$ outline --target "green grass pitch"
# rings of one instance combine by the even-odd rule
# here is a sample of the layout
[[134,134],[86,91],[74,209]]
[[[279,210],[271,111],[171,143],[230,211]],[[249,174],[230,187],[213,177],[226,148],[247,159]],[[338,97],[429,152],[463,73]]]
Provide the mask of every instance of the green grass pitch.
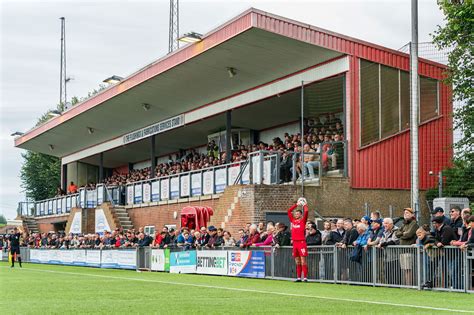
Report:
[[200,314],[327,314],[395,314],[474,313],[474,294],[419,291],[415,290],[312,283],[296,283],[284,281],[211,276],[127,271],[51,265],[24,264],[23,268],[10,269],[8,263],[2,262],[0,266],[0,285],[1,289],[0,308],[3,314]]

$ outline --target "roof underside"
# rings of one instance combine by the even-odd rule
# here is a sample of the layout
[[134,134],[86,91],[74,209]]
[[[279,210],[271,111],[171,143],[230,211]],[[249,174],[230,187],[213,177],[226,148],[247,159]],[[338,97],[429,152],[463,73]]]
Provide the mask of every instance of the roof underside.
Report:
[[[17,147],[61,157],[122,135],[132,131],[240,92],[342,55],[341,53],[272,33],[256,28],[252,28],[164,72],[48,130],[21,144]],[[178,131],[168,132],[159,136],[188,137],[185,127]],[[227,70],[228,66],[237,69],[237,75],[230,78]],[[150,104],[151,108],[146,112],[142,106],[143,102]],[[89,134],[88,127],[94,128],[94,133]],[[219,118],[209,120],[210,125]],[[50,150],[50,144],[55,148]]]

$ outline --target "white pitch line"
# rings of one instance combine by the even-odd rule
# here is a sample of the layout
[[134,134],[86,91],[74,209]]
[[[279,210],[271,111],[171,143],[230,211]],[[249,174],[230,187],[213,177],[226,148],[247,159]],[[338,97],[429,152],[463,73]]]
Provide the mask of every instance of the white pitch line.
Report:
[[[118,280],[125,280],[147,282],[183,286],[217,289],[233,291],[256,293],[277,295],[282,296],[311,298],[325,300],[339,301],[355,303],[359,303],[381,305],[422,309],[438,311],[442,311],[464,313],[474,313],[474,311],[457,309],[442,308],[426,306],[384,302],[343,298],[301,294],[270,291],[250,289],[216,286],[206,285],[202,284],[184,283],[178,282],[136,278],[113,276],[71,272],[52,270],[46,270],[30,268],[22,268],[21,270],[33,271],[38,272],[43,272],[63,274],[81,276],[85,276]],[[4,268],[10,268],[6,266],[0,266]]]

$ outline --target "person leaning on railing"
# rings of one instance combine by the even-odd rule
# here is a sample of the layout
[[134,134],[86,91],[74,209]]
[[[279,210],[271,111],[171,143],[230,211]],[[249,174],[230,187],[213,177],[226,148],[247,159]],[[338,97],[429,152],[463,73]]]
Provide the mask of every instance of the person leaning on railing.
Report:
[[474,215],[472,215],[468,218],[469,228],[468,238],[467,242],[460,246],[462,250],[463,249],[474,249]]

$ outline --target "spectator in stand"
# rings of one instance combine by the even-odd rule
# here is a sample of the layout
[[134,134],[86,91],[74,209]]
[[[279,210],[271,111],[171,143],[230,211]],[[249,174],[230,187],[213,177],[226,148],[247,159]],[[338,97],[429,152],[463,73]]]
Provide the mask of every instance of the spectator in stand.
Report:
[[371,222],[371,221],[370,217],[366,215],[367,216],[363,216],[360,221],[360,223],[362,223],[366,225],[366,226],[370,226]]
[[259,234],[260,234],[264,233],[265,229],[265,222],[261,221],[258,224],[257,230]]
[[336,246],[344,248],[353,244],[359,236],[359,235],[357,231],[353,226],[352,219],[348,218],[344,220],[344,227],[345,233],[343,238],[341,242],[336,244]]
[[151,246],[156,248],[160,247],[161,242],[162,243],[164,236],[165,238],[166,233],[162,231],[163,232],[156,233],[152,243]]
[[369,239],[367,243],[368,246],[374,246],[378,245],[383,236],[383,230],[382,226],[383,220],[381,219],[373,219],[372,222],[370,232]]
[[339,219],[336,221],[336,225],[335,229],[330,232],[328,236],[324,245],[335,245],[339,243],[342,243],[342,241],[346,233],[344,227],[344,221],[343,219]]
[[249,227],[249,236],[245,244],[240,244],[241,249],[242,248],[247,248],[255,244],[260,242],[260,234],[259,234],[257,229],[257,225],[253,224]]
[[311,222],[307,228],[306,242],[308,246],[315,246],[322,245],[322,238],[321,233],[317,228],[316,224],[313,222]]
[[201,239],[200,242],[201,246],[205,246],[208,242],[210,237],[206,228],[207,227],[201,227],[200,230],[201,235]]
[[65,193],[61,187],[59,186],[58,185],[56,192],[56,196],[54,197],[59,197],[65,195]]
[[308,143],[306,143],[303,148],[304,155],[303,172],[306,178],[307,177],[309,173],[309,179],[313,179],[315,178],[315,174],[314,169],[320,167],[320,162],[318,161],[319,157],[320,156],[313,153],[317,153],[312,149]]
[[230,232],[226,231],[224,231],[223,238],[224,242],[223,246],[228,247],[232,247],[236,246],[235,240],[232,237]]
[[396,231],[397,233],[398,229],[394,224],[392,219],[390,218],[385,218],[383,221],[383,235],[378,245],[376,246],[379,248],[383,248],[392,245],[397,245],[399,244],[399,240],[397,236],[396,235]]
[[76,185],[75,185],[73,181],[71,181],[69,186],[68,187],[68,194],[73,194],[77,193],[78,189]]
[[457,237],[461,237],[462,236],[462,232],[463,222],[461,215],[461,211],[460,207],[456,206],[454,206],[450,211],[450,215],[451,221],[450,225]]
[[413,246],[418,246],[422,247],[426,249],[429,248],[434,245],[435,241],[436,241],[434,237],[431,235],[429,226],[425,224],[421,227],[417,229],[416,233],[417,237],[416,242]]
[[266,236],[265,239],[262,241],[261,242],[252,244],[252,246],[258,246],[256,247],[267,246],[272,246],[274,238],[274,235],[275,229],[273,225],[269,224],[268,226],[267,224],[266,234],[265,232]]
[[370,216],[370,220],[372,221],[375,220],[382,219],[381,216],[381,215],[380,211],[375,211],[371,212]]
[[214,248],[217,246],[219,246],[218,243],[217,227],[216,229],[214,225],[213,227],[212,225],[208,227],[209,238],[208,241],[205,246],[207,248]]
[[239,229],[238,232],[239,236],[239,240],[236,242],[236,246],[238,247],[242,247],[244,246],[240,246],[247,242],[248,236],[244,229]]

